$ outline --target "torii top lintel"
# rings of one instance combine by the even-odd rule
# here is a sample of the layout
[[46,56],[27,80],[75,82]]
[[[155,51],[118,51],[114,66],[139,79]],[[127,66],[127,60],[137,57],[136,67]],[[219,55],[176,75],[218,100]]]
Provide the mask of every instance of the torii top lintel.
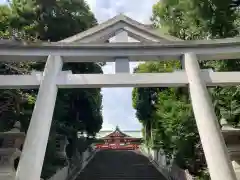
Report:
[[105,42],[112,37],[116,35],[116,33],[117,33],[122,30],[128,32],[128,35],[133,38],[142,42],[160,42],[179,41],[181,40],[177,38],[169,35],[166,35],[160,32],[160,31],[136,21],[128,17],[123,14],[119,14],[105,22],[98,25],[85,31],[60,41],[61,42],[69,43],[74,42],[88,43],[95,42],[101,42],[101,43]]

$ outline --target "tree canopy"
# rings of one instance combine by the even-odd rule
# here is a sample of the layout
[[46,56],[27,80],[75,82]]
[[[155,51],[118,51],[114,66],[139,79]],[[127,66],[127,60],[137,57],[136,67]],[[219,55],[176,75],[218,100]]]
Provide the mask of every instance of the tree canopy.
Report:
[[[188,169],[192,174],[205,179],[210,179],[205,173],[206,165],[191,105],[188,88],[133,88],[133,106],[136,110],[136,116],[145,128],[144,133],[147,138],[145,140],[146,144],[152,148],[163,149],[168,158],[169,162],[177,163],[181,168]],[[239,35],[238,23],[240,19],[237,1],[229,0],[224,1],[210,0],[162,0],[154,4],[152,10],[152,15],[151,19],[154,27],[164,32],[184,40],[189,40],[208,39],[234,37]],[[219,119],[224,118],[230,123],[234,125],[239,124],[240,120],[239,116],[240,110],[239,105],[239,87],[216,87],[208,89],[213,99],[215,111]],[[148,62],[141,64],[135,69],[135,73],[158,72],[170,72],[182,68],[180,61],[172,59],[172,61]],[[200,63],[201,68],[206,69],[211,68],[215,71],[240,71],[239,60],[218,60],[216,61],[205,61]]]
[[[55,42],[76,34],[97,25],[97,21],[94,16],[89,7],[84,0],[12,0],[6,5],[0,5],[0,39],[11,39],[15,41],[28,41],[33,42],[48,41]],[[94,135],[102,128],[102,100],[101,89],[60,89],[58,93],[49,141],[42,174],[43,178],[48,177],[53,174],[57,167],[54,156],[56,150],[55,146],[56,142],[56,135],[66,135],[71,142],[75,140],[78,131],[85,131],[90,135]],[[1,100],[0,107],[1,116],[0,127],[2,131],[6,131],[10,129],[16,121],[20,120],[22,124],[22,131],[27,131],[37,94],[38,90],[0,90],[0,96]],[[34,62],[22,63],[0,63],[0,74],[28,74],[33,70],[43,71],[44,63]],[[101,64],[91,63],[65,63],[62,70],[72,70],[73,73],[103,73]]]

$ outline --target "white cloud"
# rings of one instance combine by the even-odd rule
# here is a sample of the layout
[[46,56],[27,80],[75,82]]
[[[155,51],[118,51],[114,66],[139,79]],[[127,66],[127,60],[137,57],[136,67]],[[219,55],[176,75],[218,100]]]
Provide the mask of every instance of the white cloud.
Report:
[[117,0],[119,1],[113,0],[89,0],[85,1],[87,2],[94,13],[99,22],[105,21],[110,18],[120,13],[123,13],[132,18],[136,19],[136,20],[144,23],[148,23],[150,20],[150,18],[152,10],[152,5],[158,1],[159,0]]
[[[103,129],[113,129],[117,125],[122,129],[141,129],[141,125],[135,117],[135,112],[132,106],[132,88],[108,88],[102,90],[103,98],[103,116],[104,118]],[[123,13],[128,16],[140,22],[145,23],[149,23],[152,11],[152,5],[159,0],[117,0],[119,1],[113,0],[87,0],[88,3],[91,9],[94,13],[100,24],[101,23],[115,16],[120,13]],[[108,63],[103,69],[105,74],[111,74],[115,72],[114,63]],[[134,67],[136,67],[138,63],[130,63],[131,73]]]
[[7,0],[0,0],[0,4],[6,4],[7,2]]

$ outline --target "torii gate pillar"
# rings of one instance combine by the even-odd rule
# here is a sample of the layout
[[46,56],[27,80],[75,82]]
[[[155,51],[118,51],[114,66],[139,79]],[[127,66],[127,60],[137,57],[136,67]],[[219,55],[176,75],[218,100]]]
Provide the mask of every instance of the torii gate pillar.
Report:
[[43,75],[43,79],[38,92],[37,101],[36,101],[31,120],[28,130],[23,149],[17,171],[15,180],[39,180],[41,175],[42,168],[46,150],[52,120],[58,88],[56,85],[56,78],[59,73],[62,69],[63,62],[60,56],[49,56],[47,61],[45,67]]
[[231,164],[228,154],[227,150],[218,122],[217,118],[214,111],[210,97],[207,90],[205,82],[201,78],[200,68],[198,63],[197,56],[193,53],[188,53],[184,55],[184,60],[185,69],[188,79],[192,105],[196,121],[204,152],[209,170],[210,175],[212,180],[237,180],[236,175]]

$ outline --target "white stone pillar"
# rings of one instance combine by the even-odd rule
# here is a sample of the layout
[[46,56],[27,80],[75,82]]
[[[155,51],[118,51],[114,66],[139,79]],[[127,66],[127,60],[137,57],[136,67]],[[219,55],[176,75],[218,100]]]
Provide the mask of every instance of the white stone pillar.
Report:
[[15,180],[39,180],[41,173],[48,140],[52,119],[55,103],[56,98],[58,89],[55,82],[57,76],[61,70],[63,65],[62,60],[60,56],[49,56],[47,61],[45,67],[43,75],[44,79],[42,81],[39,89],[37,98],[30,123],[24,145],[23,150],[18,167]]
[[[128,58],[116,58],[115,61],[115,73],[129,73],[130,71],[130,67]],[[125,31],[121,30],[115,33],[115,38],[109,42],[114,43],[128,42],[128,33]]]
[[184,61],[185,69],[188,79],[191,98],[193,108],[196,121],[203,148],[208,166],[210,175],[212,180],[236,180],[236,176],[232,167],[224,140],[222,134],[220,130],[219,124],[213,108],[211,100],[207,90],[205,82],[201,78],[200,68],[198,63],[197,56],[193,53],[186,53],[184,57]]

